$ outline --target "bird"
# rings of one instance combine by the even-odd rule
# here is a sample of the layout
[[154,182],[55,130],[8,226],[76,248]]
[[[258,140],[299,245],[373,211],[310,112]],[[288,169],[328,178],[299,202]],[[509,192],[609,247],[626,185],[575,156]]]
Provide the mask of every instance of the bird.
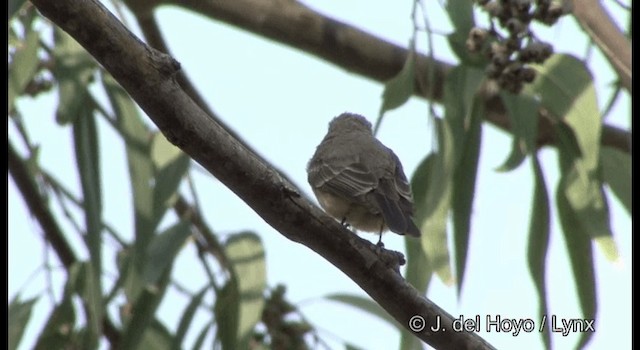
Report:
[[328,132],[316,149],[307,166],[308,181],[321,207],[343,225],[367,232],[377,232],[379,236],[378,246],[383,246],[382,235],[387,229],[398,234],[420,237],[422,233],[413,221],[414,205],[411,189],[401,163],[396,154],[374,137],[371,124],[364,116],[345,112],[336,117],[329,123]]

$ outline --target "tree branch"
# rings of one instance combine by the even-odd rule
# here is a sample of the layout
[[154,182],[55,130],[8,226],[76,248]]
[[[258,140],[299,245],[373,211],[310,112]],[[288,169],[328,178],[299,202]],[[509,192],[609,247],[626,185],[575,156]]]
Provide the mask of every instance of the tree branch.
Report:
[[[162,131],[166,137],[208,170],[256,211],[264,220],[289,239],[301,243],[315,251],[346,274],[408,330],[411,316],[419,315],[426,319],[427,327],[414,335],[436,348],[473,349],[484,349],[492,347],[475,333],[455,332],[452,327],[453,317],[421,295],[401,277],[397,270],[398,266],[383,260],[375,252],[371,243],[356,236],[301,196],[296,188],[244,147],[206,114],[180,87],[174,77],[180,65],[169,57],[145,45],[132,34],[98,2],[87,0],[32,0],[33,4],[47,17],[73,37],[108,70]],[[439,320],[443,330],[433,333],[428,326]]]
[[[359,29],[319,13],[296,1],[276,0],[222,0],[212,1],[190,0],[144,0],[144,6],[132,5],[137,1],[127,1],[134,13],[142,8],[146,14],[151,8],[163,5],[175,5],[232,25],[278,42],[315,55],[349,71],[382,82],[388,81],[401,70],[409,52],[404,48],[386,41]],[[416,59],[414,91],[415,96],[442,103],[444,80],[453,66],[442,61],[434,60],[423,54],[417,54]],[[631,131],[604,124],[601,139],[602,145],[616,148],[627,153],[631,153]],[[510,120],[500,99],[487,95],[485,108],[487,121],[503,130],[510,132]],[[557,144],[557,139],[554,129],[549,120],[540,119],[537,144],[540,146]]]
[[580,25],[589,35],[607,58],[617,73],[623,87],[631,94],[632,92],[632,52],[630,40],[620,31],[607,11],[602,6],[599,0],[572,0],[572,13]]
[[[37,186],[22,159],[15,150],[10,142],[8,142],[8,165],[9,171],[21,194],[30,212],[36,219],[40,225],[48,242],[50,243],[59,259],[68,271],[70,267],[78,261],[71,247],[65,238],[62,230],[58,224],[55,218],[46,205],[38,190]],[[120,336],[118,329],[114,326],[111,320],[105,315],[102,322],[104,334],[113,348],[117,348]],[[88,312],[87,307],[84,311]]]
[[[153,14],[153,6],[155,6],[155,0],[135,0],[126,2],[131,9],[134,14],[148,45],[166,54],[171,54],[162,34],[157,22]],[[189,78],[184,70],[179,70],[174,77],[180,86],[203,111],[207,114],[217,123],[221,125],[228,133],[242,144],[246,148],[257,156],[263,161],[267,162],[257,150],[244,141],[242,137],[226,124],[220,116],[211,109]],[[285,174],[283,174],[289,182],[294,182]],[[273,166],[276,170],[280,170]]]

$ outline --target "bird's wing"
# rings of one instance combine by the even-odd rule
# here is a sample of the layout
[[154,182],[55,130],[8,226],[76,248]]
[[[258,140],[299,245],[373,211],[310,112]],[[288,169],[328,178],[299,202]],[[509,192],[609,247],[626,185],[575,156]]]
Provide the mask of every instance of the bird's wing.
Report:
[[371,171],[360,164],[357,158],[351,159],[344,159],[340,161],[320,162],[315,166],[309,169],[308,178],[310,184],[314,187],[341,197],[350,198],[361,198],[376,187],[378,181]]
[[374,198],[380,209],[386,224],[391,231],[401,234],[408,234],[416,237],[420,236],[420,231],[413,221],[413,200],[410,186],[399,160],[395,154],[389,150],[389,153],[395,161],[395,170],[393,176],[387,176],[382,178],[374,194]]
[[395,188],[400,196],[403,200],[404,204],[408,204],[408,208],[403,206],[403,210],[408,210],[413,212],[413,198],[411,188],[408,180],[405,174],[401,163],[397,156],[391,151],[391,154],[395,161],[396,165],[394,175],[394,180]]

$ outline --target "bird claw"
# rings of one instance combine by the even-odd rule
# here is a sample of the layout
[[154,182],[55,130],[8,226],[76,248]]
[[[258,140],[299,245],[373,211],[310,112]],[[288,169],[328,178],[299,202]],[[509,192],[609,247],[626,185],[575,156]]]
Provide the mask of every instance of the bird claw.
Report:
[[392,268],[400,274],[399,267],[406,264],[406,260],[403,254],[399,252],[385,249],[383,242],[378,242],[374,247],[374,251],[377,256],[384,262],[384,264]]

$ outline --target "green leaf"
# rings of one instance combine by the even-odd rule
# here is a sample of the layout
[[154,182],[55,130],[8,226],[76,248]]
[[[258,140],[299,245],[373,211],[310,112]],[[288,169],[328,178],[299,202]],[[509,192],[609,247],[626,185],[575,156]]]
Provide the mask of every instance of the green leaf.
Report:
[[89,346],[93,347],[97,346],[99,337],[102,333],[102,323],[103,307],[101,278],[102,274],[102,208],[99,148],[99,142],[95,119],[89,109],[83,109],[73,125],[74,145],[78,170],[82,189],[86,231],[86,243],[89,251],[91,271],[86,303],[90,311],[89,316],[89,326],[91,338]]
[[61,301],[53,310],[46,322],[45,327],[39,336],[39,337],[34,348],[43,350],[48,349],[63,349],[73,345],[78,346],[76,338],[74,334],[75,319],[76,319],[74,307],[70,298],[66,298]]
[[[556,130],[560,140],[559,147],[563,164],[561,167],[563,188],[572,213],[580,223],[584,232],[596,241],[608,259],[615,260],[620,256],[612,237],[608,208],[602,187],[599,164],[600,160],[600,146],[602,119],[597,102],[597,97],[592,77],[585,64],[577,58],[567,55],[553,55],[545,64],[537,67],[539,77],[530,88],[540,96],[542,105],[557,118]],[[572,137],[573,135],[579,151],[577,155]]]
[[[428,184],[426,188],[426,197],[416,202],[416,221],[422,233],[421,242],[422,250],[428,259],[431,267],[445,284],[449,285],[453,282],[447,238],[446,226],[451,197],[451,181],[450,177],[453,172],[452,153],[451,147],[442,147],[439,154],[430,154],[417,169],[423,168],[426,173]],[[450,143],[450,136],[445,136],[447,127],[444,123],[436,119],[436,127],[441,141]]]
[[613,234],[610,227],[610,219],[608,206],[602,185],[596,181],[591,181],[586,185],[580,180],[576,172],[565,174],[566,180],[565,193],[572,211],[580,223],[584,234],[589,235],[600,247],[605,256],[612,261],[619,259],[619,253],[613,238]]
[[414,90],[415,72],[415,50],[414,41],[412,40],[409,46],[409,52],[403,67],[399,73],[390,80],[386,82],[383,94],[383,100],[379,115],[382,116],[385,112],[399,107],[406,103],[413,94]]
[[632,166],[631,157],[629,154],[610,147],[605,147],[601,148],[600,161],[600,165],[602,169],[603,181],[608,185],[611,190],[620,201],[629,214],[631,214],[632,194]]
[[204,339],[205,341],[207,335],[213,328],[214,324],[210,322],[207,322],[203,327],[197,337],[192,348],[194,350],[199,350],[204,348]]
[[88,86],[97,67],[95,62],[91,56],[70,36],[56,26],[54,29],[54,37],[55,45],[53,51],[53,56],[56,63],[52,71],[58,83],[59,103],[57,108],[56,117],[58,123],[63,124],[73,121],[80,116],[86,105],[91,102]]
[[[123,349],[128,349],[145,348],[141,346],[148,332],[154,332],[154,324],[156,321],[154,316],[159,305],[162,301],[167,288],[168,282],[170,281],[171,269],[167,269],[154,286],[149,285],[141,292],[133,304],[130,319],[126,314],[123,323],[124,325],[119,345]],[[167,344],[172,343],[168,339]]]
[[[445,80],[444,92],[445,122],[449,127],[453,141],[452,145],[455,165],[459,163],[461,155],[467,141],[467,134],[470,130],[472,124],[475,95],[484,79],[484,72],[481,70],[464,66],[458,66],[450,71]],[[448,144],[440,145],[439,142],[439,148]]]
[[144,280],[146,285],[155,285],[161,277],[170,271],[176,256],[183,246],[187,238],[191,236],[189,221],[180,221],[154,237],[149,246],[147,252],[147,257],[145,264]]
[[[446,110],[443,124],[447,126],[450,133],[444,132],[438,132],[440,152],[448,147],[452,147],[453,159],[449,159],[447,164],[442,165],[446,171],[443,175],[447,182],[454,182],[447,185],[451,192],[451,204],[454,233],[453,232],[458,288],[458,294],[461,290],[465,270],[469,237],[470,216],[474,192],[481,133],[481,121],[484,113],[482,103],[476,103],[476,94],[484,78],[484,72],[478,69],[462,66],[457,66],[447,76],[444,87],[444,105]],[[450,142],[441,142],[442,137],[449,138]]]
[[[407,263],[405,275],[405,279],[419,291],[424,294],[426,291],[432,276],[433,270],[428,257],[423,249],[423,246],[421,242],[414,239],[406,239],[405,243],[407,258]],[[443,262],[446,267],[448,267],[448,262]]]
[[577,169],[579,163],[569,156],[561,151],[561,178],[560,183],[563,193],[567,200],[568,207],[567,211],[579,221],[580,232],[588,237],[592,238],[599,246],[607,259],[614,261],[619,258],[619,253],[616,245],[613,239],[613,234],[610,227],[610,221],[609,210],[604,191],[597,169],[592,173],[586,179],[581,176],[581,172]]
[[15,100],[21,95],[28,84],[35,76],[38,70],[39,60],[38,54],[40,33],[29,27],[28,31],[24,39],[17,48],[12,60],[9,64],[8,71],[8,112],[11,113],[14,107]]
[[368,298],[350,294],[340,293],[335,293],[324,296],[325,299],[339,302],[349,305],[378,318],[399,330],[405,329],[399,325],[386,311],[375,302]]
[[217,327],[216,339],[220,342],[222,350],[239,349],[239,325],[240,299],[237,282],[231,278],[217,293],[214,308]]
[[471,120],[468,131],[465,134],[465,143],[462,151],[461,158],[454,173],[454,181],[452,195],[452,215],[454,231],[454,244],[456,255],[456,268],[458,279],[458,295],[460,292],[464,276],[471,226],[471,214],[472,212],[481,143],[481,125],[484,114],[484,103],[478,99],[474,106],[471,116]]
[[45,324],[44,328],[39,335],[34,349],[63,349],[70,346],[80,347],[74,331],[76,316],[75,310],[72,301],[72,297],[76,294],[82,295],[82,276],[85,272],[86,263],[82,263],[76,262],[68,270],[68,275],[63,294],[62,300],[55,306]]
[[[428,244],[439,248],[437,258],[433,261],[440,264],[434,268],[432,262],[425,249],[426,234],[423,231],[423,235],[420,241],[413,239],[405,239],[407,261],[405,273],[405,279],[417,289],[421,294],[425,295],[434,270],[437,269],[440,273],[441,278],[451,281],[451,274],[446,236],[436,244],[435,242],[428,242]],[[411,181],[411,185],[414,195],[414,200],[416,204],[416,222],[421,228],[425,219],[425,213],[426,201],[428,190],[427,186],[435,161],[435,154],[430,154],[418,167],[412,177]],[[421,349],[421,343],[417,337],[402,327],[400,329],[401,335],[400,346],[400,350]]]
[[150,134],[141,117],[136,106],[125,91],[110,75],[104,74],[102,78],[102,83],[115,115],[115,121],[114,126],[125,142],[134,210],[135,240],[133,246],[122,253],[123,267],[120,271],[123,279],[124,291],[129,301],[133,302],[138,299],[145,287],[143,272],[145,268],[145,259],[150,242],[154,239],[157,222],[154,213],[154,174],[155,169],[150,154]]
[[168,329],[160,322],[155,318],[145,333],[142,341],[138,349],[168,350],[173,349],[180,349],[180,347],[173,348],[171,345],[174,340],[174,338]]
[[[582,156],[582,152],[579,145],[575,134],[571,128],[566,124],[561,122],[554,125],[554,130],[555,134],[558,138],[559,149],[564,155],[572,163],[578,161],[581,156]],[[583,177],[586,178],[586,174],[585,176],[583,172]]]
[[135,231],[136,237],[135,250],[142,255],[153,236],[155,231],[155,226],[153,210],[154,206],[154,166],[150,154],[150,135],[135,105],[126,92],[110,75],[103,75],[102,79],[103,85],[115,114],[116,120],[115,126],[125,142],[135,213]]
[[191,300],[187,307],[183,313],[181,318],[174,338],[173,339],[171,348],[176,349],[180,349],[184,341],[184,337],[189,329],[194,317],[197,310],[201,305],[204,297],[211,287],[207,285],[198,292]]
[[451,0],[446,3],[445,8],[451,22],[454,27],[454,31],[447,36],[450,47],[457,57],[465,64],[471,66],[483,67],[486,60],[483,56],[477,53],[473,53],[469,52],[466,45],[466,41],[469,36],[470,30],[475,26],[475,22],[473,12],[473,2],[466,0]]
[[445,6],[446,11],[453,26],[457,31],[464,32],[468,33],[475,24],[473,13],[473,2],[466,0],[448,0]]
[[[547,315],[549,315],[546,291],[546,258],[549,244],[550,230],[550,214],[548,192],[541,167],[537,157],[534,153],[532,159],[532,164],[535,177],[535,184],[530,225],[529,226],[528,259],[528,265],[530,273],[535,285],[539,301],[539,319],[542,320]],[[551,341],[550,326],[548,320],[541,335],[546,349],[551,349]]]
[[144,289],[146,284],[143,273],[144,263],[144,256],[143,256],[134,261],[134,255],[139,254],[130,247],[126,247],[119,251],[117,257],[118,269],[120,272],[117,283],[122,285],[123,291],[127,300],[132,303],[137,299]]
[[30,319],[33,307],[37,301],[37,298],[33,298],[21,301],[19,296],[15,296],[10,302],[8,308],[8,349],[11,350],[17,349]]
[[[561,179],[561,183],[556,192],[556,199],[560,221],[563,231],[576,286],[578,298],[584,319],[591,319],[595,320],[597,309],[595,279],[593,255],[591,246],[591,242],[588,236],[584,234],[582,224],[573,209],[565,193]],[[579,343],[575,348],[581,348],[592,338],[593,332],[582,332]]]
[[[265,302],[263,293],[266,286],[266,265],[264,248],[260,239],[255,233],[249,232],[244,232],[231,236],[225,245],[225,250],[231,266],[237,286],[238,300],[238,321],[236,331],[236,336],[237,344],[247,345],[252,333],[255,326],[260,320]],[[229,287],[229,293],[233,292],[235,288]],[[231,299],[235,301],[235,297],[227,296]]]
[[153,218],[154,222],[160,222],[167,209],[171,207],[176,200],[178,188],[190,165],[190,158],[167,140],[161,133],[157,133],[152,136],[150,153],[152,162],[154,163],[155,169],[154,203]]
[[511,153],[502,165],[498,169],[498,171],[510,171],[518,167],[525,158],[527,154],[530,154],[536,150],[536,141],[538,125],[538,117],[539,103],[534,97],[523,94],[515,95],[505,92],[501,92],[501,98],[509,116],[513,138]]
[[[451,276],[447,243],[445,235],[441,240],[433,242],[429,240],[428,244],[439,248],[436,251],[438,259],[434,259],[440,264],[436,266],[433,265],[427,250],[424,249],[423,240],[427,240],[427,232],[423,231],[421,240],[417,241],[413,239],[405,239],[406,252],[407,256],[407,265],[405,275],[405,279],[415,287],[419,291],[424,294],[428,287],[433,272],[440,270],[441,278],[444,276],[450,280]],[[429,154],[418,166],[411,179],[411,187],[414,195],[415,211],[415,220],[418,227],[423,227],[427,217],[426,209],[428,205],[427,199],[429,178],[430,179],[436,159],[436,154]]]
[[8,18],[11,19],[17,12],[22,6],[26,1],[27,0],[9,0],[8,3]]
[[364,350],[364,349],[355,345],[347,343],[345,343],[345,350]]
[[581,60],[569,55],[553,55],[542,65],[534,66],[538,74],[532,85],[527,87],[527,91],[540,97],[541,105],[550,112],[550,116],[570,127],[574,133],[581,152],[579,170],[585,178],[589,172],[597,168],[599,157],[600,142],[602,123],[602,119],[597,102],[597,97],[592,77],[586,65]]

